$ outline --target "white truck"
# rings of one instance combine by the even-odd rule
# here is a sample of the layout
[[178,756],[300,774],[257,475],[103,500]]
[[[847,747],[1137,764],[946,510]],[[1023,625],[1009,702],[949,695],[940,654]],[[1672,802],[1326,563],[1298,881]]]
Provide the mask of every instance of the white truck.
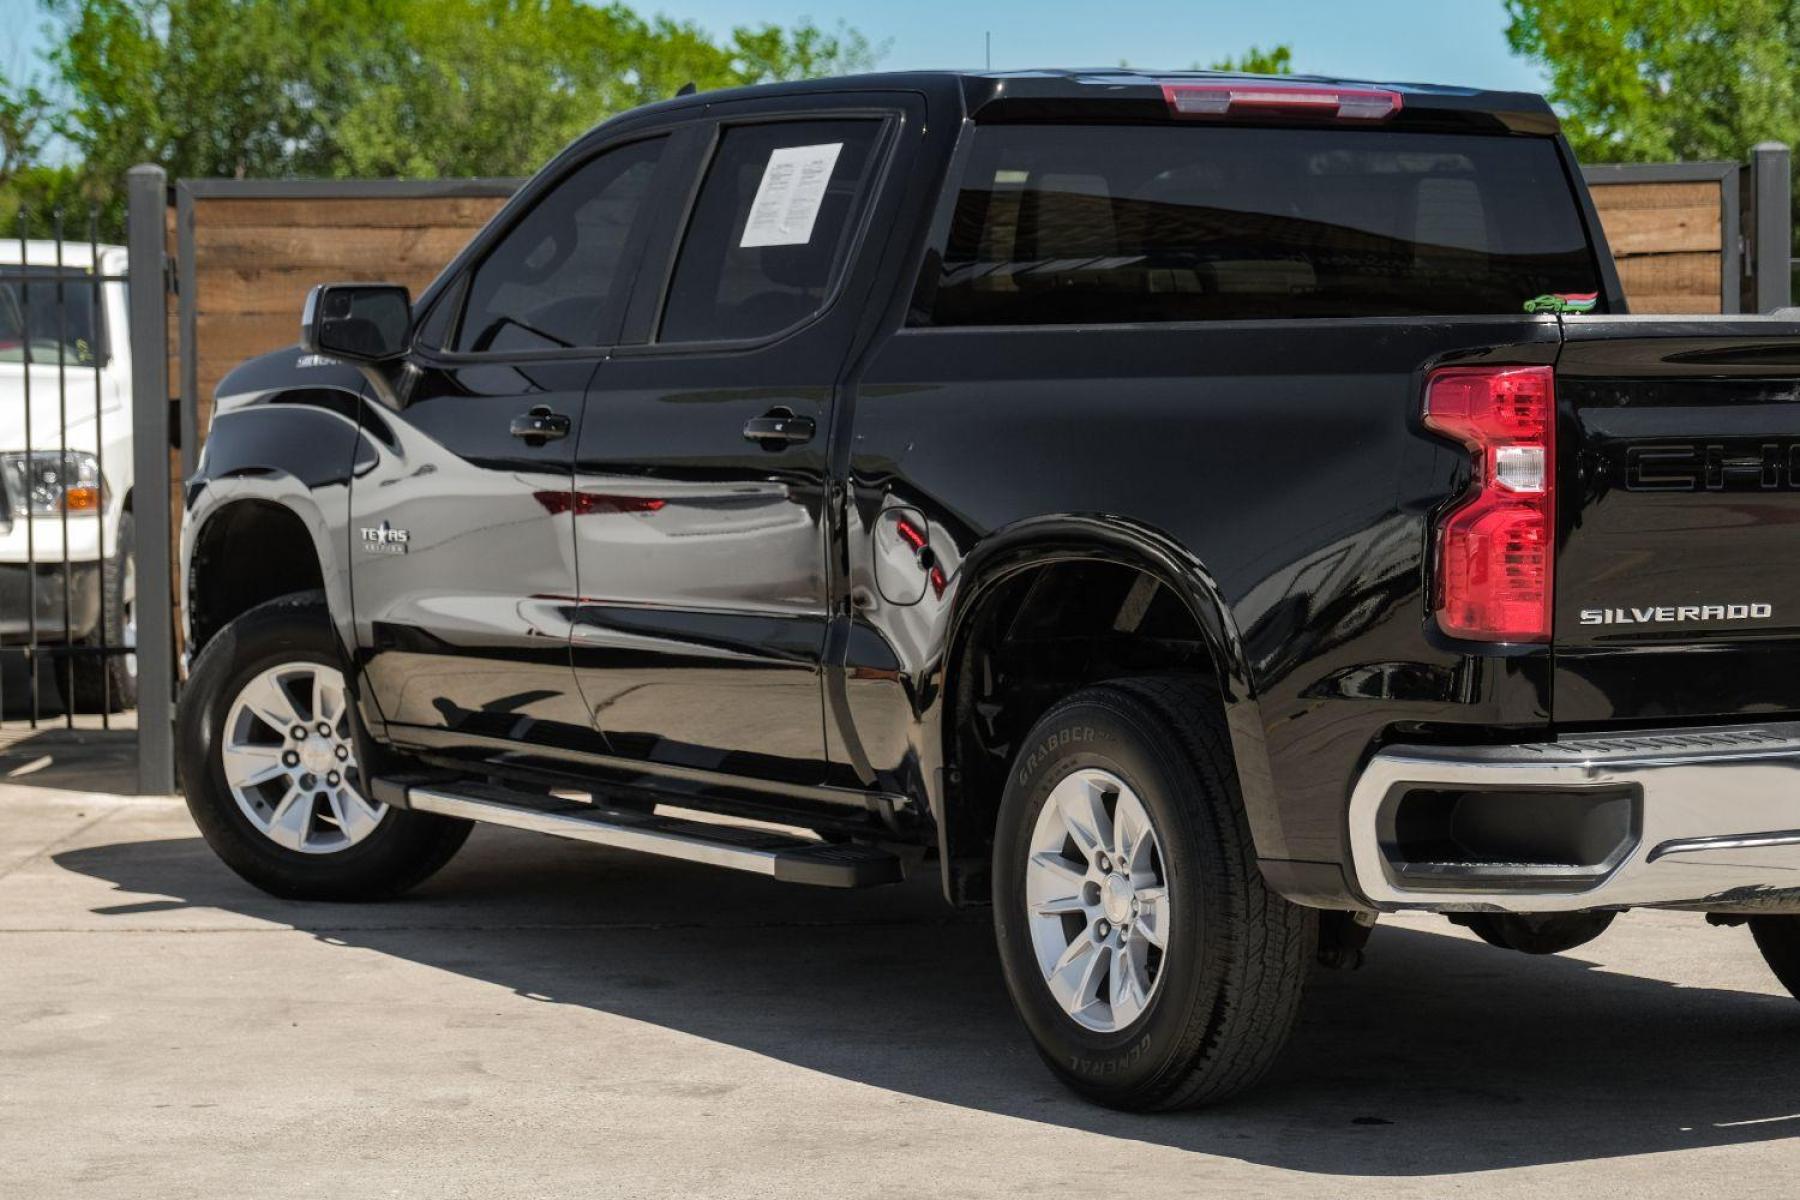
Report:
[[[0,241],[0,650],[34,646],[40,679],[52,677],[67,694],[72,659],[73,692],[64,698],[79,711],[120,710],[135,705],[135,655],[98,651],[135,646],[132,502],[131,370],[125,277],[128,253],[118,246],[12,240]],[[93,652],[62,655],[65,646]]]

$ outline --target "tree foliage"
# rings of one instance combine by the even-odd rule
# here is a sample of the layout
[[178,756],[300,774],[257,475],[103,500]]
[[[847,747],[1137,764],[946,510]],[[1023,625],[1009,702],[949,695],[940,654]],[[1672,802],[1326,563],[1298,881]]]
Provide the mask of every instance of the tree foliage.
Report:
[[[746,25],[716,39],[695,24],[642,16],[624,5],[565,0],[41,0],[59,41],[50,58],[55,104],[38,92],[0,86],[0,164],[17,173],[53,129],[77,164],[71,169],[84,193],[107,208],[110,228],[120,225],[124,171],[138,162],[158,162],[174,177],[526,175],[577,134],[620,110],[671,95],[689,81],[704,89],[867,69],[880,54],[858,32],[841,27]],[[7,139],[15,127],[37,138],[14,155]]]
[[[1549,97],[1562,114],[1564,130],[1579,158],[1589,162],[1700,159],[1742,160],[1757,142],[1775,139],[1800,148],[1800,0],[1506,0],[1509,42],[1514,51],[1543,64],[1551,78]],[[1795,188],[1794,232],[1800,250],[1800,188]]]
[[1589,161],[1743,158],[1756,141],[1775,139],[1793,143],[1800,134],[1800,0],[1507,0],[1508,39],[1513,50],[1542,64],[1550,74],[1550,97],[1563,114],[1565,130],[1578,155]]
[[1293,74],[1291,47],[1283,43],[1266,50],[1253,46],[1236,58],[1226,57],[1213,62],[1208,69],[1220,71],[1275,75]]

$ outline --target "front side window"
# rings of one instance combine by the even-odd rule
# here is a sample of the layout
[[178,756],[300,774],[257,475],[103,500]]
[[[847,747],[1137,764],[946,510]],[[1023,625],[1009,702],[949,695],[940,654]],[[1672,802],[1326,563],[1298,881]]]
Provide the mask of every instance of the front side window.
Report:
[[1119,323],[1278,318],[1518,314],[1540,296],[1600,291],[1598,268],[1553,140],[1541,138],[1360,130],[1202,127],[1185,124],[1160,126],[987,126],[979,129],[955,207],[941,273],[922,290],[915,323],[946,325]]
[[96,306],[92,276],[80,271],[34,266],[0,266],[0,363],[39,363],[88,366],[105,361],[107,354],[102,317]]
[[490,251],[468,280],[466,304],[453,349],[474,353],[534,351],[597,346],[603,342],[602,321],[629,285],[621,270],[667,139],[657,138],[627,144],[597,156],[557,184]]
[[767,123],[727,127],[702,186],[673,274],[659,338],[663,343],[753,339],[779,332],[820,310],[845,253],[854,215],[867,188],[880,121],[850,119]]

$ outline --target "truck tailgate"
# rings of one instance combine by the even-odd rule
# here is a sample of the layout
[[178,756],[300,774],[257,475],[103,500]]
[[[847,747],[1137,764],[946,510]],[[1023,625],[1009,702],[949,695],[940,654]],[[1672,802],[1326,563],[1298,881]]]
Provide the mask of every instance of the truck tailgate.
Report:
[[1762,319],[1595,318],[1569,318],[1555,377],[1560,411],[1553,715],[1559,725],[1800,712],[1800,323]]

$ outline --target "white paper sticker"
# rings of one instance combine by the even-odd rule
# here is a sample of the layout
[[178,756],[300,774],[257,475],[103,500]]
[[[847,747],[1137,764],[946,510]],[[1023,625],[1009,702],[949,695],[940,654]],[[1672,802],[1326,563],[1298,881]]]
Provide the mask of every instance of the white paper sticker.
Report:
[[752,204],[740,245],[744,248],[805,244],[809,241],[832,172],[843,142],[775,149],[771,154]]

